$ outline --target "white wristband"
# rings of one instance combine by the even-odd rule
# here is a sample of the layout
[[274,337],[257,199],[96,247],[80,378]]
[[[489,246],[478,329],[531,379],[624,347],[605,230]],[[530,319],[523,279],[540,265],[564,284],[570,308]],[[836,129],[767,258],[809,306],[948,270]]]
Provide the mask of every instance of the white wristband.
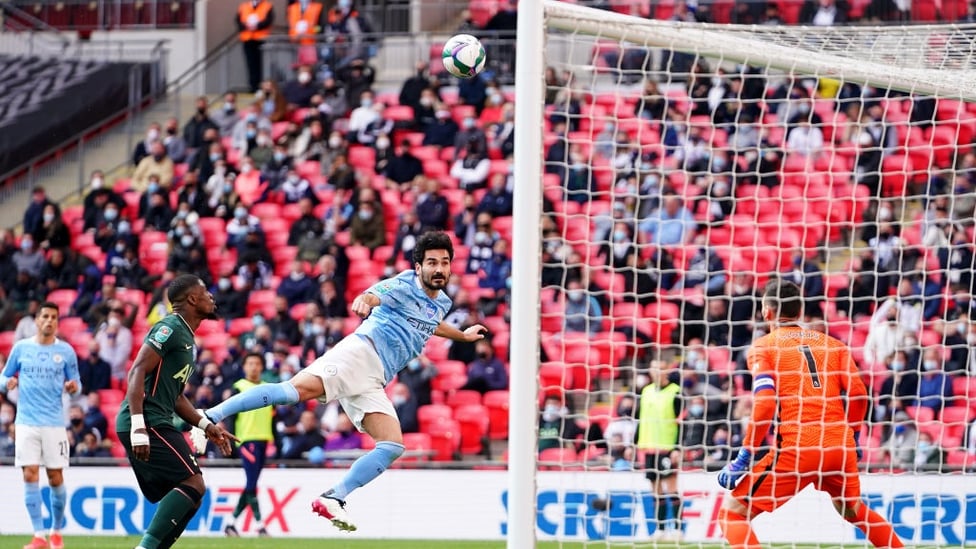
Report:
[[131,430],[134,431],[140,429],[145,429],[146,427],[143,414],[133,414],[131,417]]
[[213,425],[213,422],[209,419],[203,414],[201,414],[201,418],[196,426],[205,432],[209,426]]

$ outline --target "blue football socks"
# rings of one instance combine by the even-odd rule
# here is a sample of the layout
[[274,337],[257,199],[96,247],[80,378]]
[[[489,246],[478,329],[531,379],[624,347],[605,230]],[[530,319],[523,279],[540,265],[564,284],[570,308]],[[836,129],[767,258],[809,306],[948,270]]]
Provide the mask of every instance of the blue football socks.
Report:
[[25,502],[35,535],[43,536],[45,534],[44,523],[42,513],[42,507],[43,503],[40,488],[37,482],[25,483]]
[[205,411],[206,416],[212,421],[216,423],[228,417],[239,413],[274,405],[290,405],[299,402],[299,396],[296,388],[286,381],[281,383],[260,385],[249,390],[238,394],[224,401],[218,405]]
[[382,473],[398,458],[403,454],[405,448],[402,444],[386,441],[376,442],[375,448],[355,461],[343,478],[327,495],[332,498],[344,501],[349,493],[370,482]]
[[65,521],[64,517],[67,498],[67,491],[63,484],[59,486],[51,488],[52,527],[51,528],[52,532],[60,531],[64,526]]

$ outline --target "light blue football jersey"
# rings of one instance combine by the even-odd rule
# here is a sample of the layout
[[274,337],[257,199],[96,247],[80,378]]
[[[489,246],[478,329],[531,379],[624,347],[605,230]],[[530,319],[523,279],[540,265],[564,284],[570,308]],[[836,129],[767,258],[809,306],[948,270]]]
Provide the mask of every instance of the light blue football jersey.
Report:
[[367,289],[366,293],[377,296],[381,302],[354,332],[360,336],[367,336],[373,343],[383,364],[386,384],[415,357],[421,354],[424,347],[452,306],[452,301],[442,290],[435,299],[428,298],[414,270],[407,270],[390,279],[384,280]]
[[77,357],[72,347],[65,341],[58,339],[50,345],[40,345],[34,336],[17,342],[13,347],[0,379],[5,390],[7,379],[18,374],[18,403],[15,424],[42,427],[65,427],[65,416],[62,403],[65,382],[72,380],[78,382],[80,392],[80,380]]

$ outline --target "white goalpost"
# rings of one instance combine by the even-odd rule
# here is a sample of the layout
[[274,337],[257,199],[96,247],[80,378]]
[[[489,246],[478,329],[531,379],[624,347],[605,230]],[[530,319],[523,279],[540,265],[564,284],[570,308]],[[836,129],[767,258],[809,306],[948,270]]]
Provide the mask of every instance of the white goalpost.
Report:
[[[976,535],[976,483],[960,473],[976,465],[976,443],[968,434],[976,414],[976,311],[973,243],[976,218],[976,24],[820,27],[710,24],[642,19],[555,0],[521,1],[516,41],[513,266],[511,295],[510,404],[506,538],[509,549],[535,547],[537,539],[618,547],[679,540],[700,546],[724,543],[715,518],[726,492],[715,483],[715,471],[734,456],[749,407],[751,380],[742,358],[752,339],[765,333],[754,294],[769,278],[795,279],[807,294],[805,325],[828,333],[850,346],[872,398],[863,435],[863,500],[891,521],[906,544],[960,543]],[[638,400],[648,381],[650,360],[658,360],[680,389],[678,493],[654,492],[644,474],[643,448],[603,433],[633,419],[634,411],[619,405],[625,395]],[[865,544],[820,495],[805,493],[755,525],[761,542]],[[946,392],[927,401],[922,393],[937,373]],[[898,452],[907,427],[915,438]],[[942,458],[926,462],[935,446]]]

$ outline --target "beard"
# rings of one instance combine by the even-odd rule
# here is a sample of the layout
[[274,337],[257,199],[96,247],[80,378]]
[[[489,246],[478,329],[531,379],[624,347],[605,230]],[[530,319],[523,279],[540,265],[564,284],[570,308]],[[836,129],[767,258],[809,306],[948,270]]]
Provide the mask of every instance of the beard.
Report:
[[430,277],[422,278],[422,282],[425,288],[433,291],[436,290],[443,290],[446,288],[448,279],[445,277],[441,277],[435,278],[435,275],[431,275]]
[[208,312],[205,312],[202,316],[202,318],[210,320],[218,320],[219,318],[216,305]]

